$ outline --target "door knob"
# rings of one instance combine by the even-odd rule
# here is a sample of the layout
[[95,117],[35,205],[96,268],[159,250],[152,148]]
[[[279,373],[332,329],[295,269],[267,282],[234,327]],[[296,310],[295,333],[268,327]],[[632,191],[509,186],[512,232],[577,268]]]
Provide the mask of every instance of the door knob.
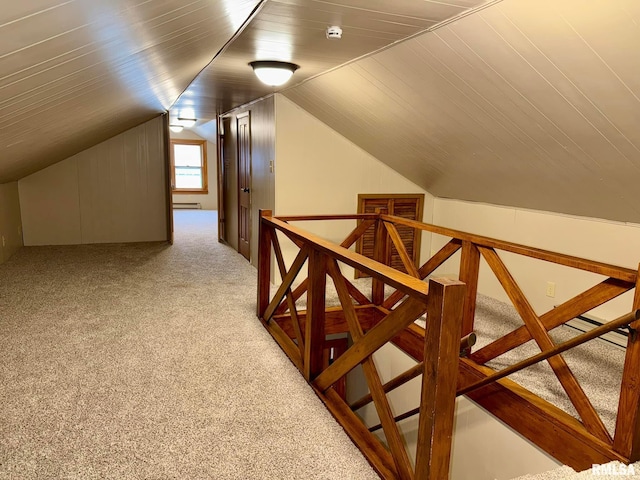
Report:
[[249,191],[249,188],[243,188],[243,192],[245,193],[249,193],[250,189]]

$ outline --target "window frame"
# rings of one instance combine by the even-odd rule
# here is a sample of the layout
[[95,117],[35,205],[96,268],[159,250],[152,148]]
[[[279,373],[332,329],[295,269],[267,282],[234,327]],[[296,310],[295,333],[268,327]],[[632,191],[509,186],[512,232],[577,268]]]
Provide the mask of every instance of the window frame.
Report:
[[[170,139],[171,181],[171,185],[172,193],[181,194],[208,194],[207,156],[207,140],[183,139]],[[175,149],[175,145],[199,145],[201,148],[201,154],[202,184],[202,188],[198,189],[192,188],[176,188],[176,181]]]

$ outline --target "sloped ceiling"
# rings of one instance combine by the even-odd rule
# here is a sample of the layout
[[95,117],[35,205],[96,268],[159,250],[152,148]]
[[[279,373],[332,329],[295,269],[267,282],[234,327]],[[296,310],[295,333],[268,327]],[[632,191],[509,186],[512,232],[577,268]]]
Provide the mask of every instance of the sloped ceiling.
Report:
[[23,1],[3,1],[0,10],[0,184],[18,179],[124,131],[167,110],[201,70],[222,48],[251,14],[260,0],[163,0],[27,0]]
[[[170,109],[178,115],[187,107],[205,125],[218,114],[275,91],[259,84],[247,63],[252,60],[289,60],[302,66],[293,81],[301,81],[421,31],[463,12],[484,0],[274,0],[29,0],[18,2],[5,1],[0,12],[0,183],[16,180],[113,136]],[[342,25],[348,35],[342,43],[332,45],[325,37],[326,28],[335,23]]]
[[285,91],[285,95],[328,125],[436,196],[640,223],[640,47],[640,3],[636,0],[504,0],[449,24]]
[[[436,196],[461,199],[640,223],[640,128],[640,1],[634,0],[152,0],[33,0],[4,3],[0,13],[0,183],[16,180],[119,133],[162,112],[192,108],[202,124],[208,126],[215,115],[273,92],[259,84],[246,64],[252,60],[279,58],[302,66],[283,93],[331,127]],[[326,27],[333,23],[343,27],[344,39],[334,43],[323,38]]]
[[[392,0],[267,0],[255,17],[227,47],[194,81],[171,109],[172,117],[178,117],[183,109],[189,109],[199,119],[210,119],[235,107],[277,91],[259,82],[248,65],[252,60],[275,60],[297,63],[300,67],[288,85],[295,85],[340,66],[348,62],[436,26],[442,22],[460,15],[481,4],[485,0]],[[327,26],[339,25],[345,31],[342,40],[327,40],[326,35]]]

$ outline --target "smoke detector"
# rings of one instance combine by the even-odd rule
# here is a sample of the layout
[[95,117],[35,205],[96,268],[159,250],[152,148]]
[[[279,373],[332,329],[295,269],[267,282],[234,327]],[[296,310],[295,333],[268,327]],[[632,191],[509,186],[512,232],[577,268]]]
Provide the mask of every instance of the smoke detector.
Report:
[[342,35],[342,29],[338,26],[331,26],[327,28],[326,33],[326,38],[329,39],[341,39]]

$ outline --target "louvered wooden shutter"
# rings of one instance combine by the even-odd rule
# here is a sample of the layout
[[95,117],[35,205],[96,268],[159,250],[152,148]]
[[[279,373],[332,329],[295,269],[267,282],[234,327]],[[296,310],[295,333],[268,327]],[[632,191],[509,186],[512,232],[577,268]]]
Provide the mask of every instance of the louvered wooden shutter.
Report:
[[[374,226],[371,226],[364,234],[357,246],[357,252],[363,254],[369,258],[373,258],[375,230]],[[360,203],[361,198],[359,195],[359,204],[362,208],[362,210],[359,209],[358,213],[376,213],[376,209],[388,209],[388,198],[370,198],[364,199],[364,203]],[[358,274],[356,278],[363,276],[369,276],[362,274]]]
[[[358,199],[358,213],[375,213],[377,209],[386,209],[389,214],[413,220],[422,221],[422,215],[424,200],[424,194],[359,194]],[[421,233],[409,227],[399,225],[396,226],[409,255],[417,266],[419,257]],[[373,253],[375,230],[373,227],[367,230],[356,246],[356,251],[372,259]],[[385,263],[405,273],[407,272],[396,249],[390,241],[390,251]],[[356,278],[366,276],[361,272],[356,272]]]

